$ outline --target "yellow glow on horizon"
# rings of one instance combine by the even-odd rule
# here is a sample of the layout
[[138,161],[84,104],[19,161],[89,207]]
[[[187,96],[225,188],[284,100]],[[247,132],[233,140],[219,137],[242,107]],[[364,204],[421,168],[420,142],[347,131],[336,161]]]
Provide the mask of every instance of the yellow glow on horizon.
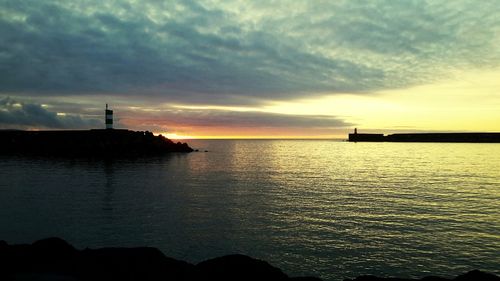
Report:
[[500,70],[494,71],[470,73],[461,75],[458,79],[422,86],[363,94],[338,94],[316,99],[309,99],[290,102],[276,102],[265,107],[266,111],[285,114],[322,115],[330,115],[335,116],[366,129],[410,130],[493,131],[500,131],[500,78]]
[[172,128],[172,132],[166,132],[158,131],[153,133],[156,135],[160,134],[170,139],[253,139],[334,139],[345,139],[349,129],[344,128],[338,130],[325,132],[323,128],[312,128],[304,130],[303,128],[285,128],[263,127],[248,127],[236,128],[232,127],[228,128],[223,126],[217,127],[206,127],[202,126],[192,127],[179,127],[177,128],[173,125],[169,127]]
[[327,136],[323,135],[299,135],[295,134],[291,135],[279,134],[252,134],[252,132],[246,134],[243,132],[240,134],[224,134],[224,131],[220,130],[218,134],[212,134],[196,133],[196,132],[192,135],[181,135],[174,133],[169,133],[165,132],[161,133],[155,133],[155,135],[161,135],[169,139],[174,140],[202,139],[330,139],[333,137],[330,135]]
[[[337,93],[316,98],[270,102],[264,105],[242,106],[188,105],[179,104],[163,105],[180,111],[184,109],[191,110],[194,116],[205,110],[240,112],[252,111],[265,113],[295,116],[300,115],[317,115],[332,116],[353,125],[348,127],[294,127],[293,125],[280,127],[250,124],[239,126],[226,126],[222,124],[200,125],[184,122],[176,124],[174,119],[166,123],[153,117],[151,120],[130,118],[122,118],[122,122],[134,127],[154,126],[167,128],[171,131],[157,131],[170,139],[264,139],[283,138],[342,139],[355,127],[365,132],[393,133],[403,131],[411,132],[416,131],[468,131],[485,132],[500,131],[500,78],[500,69],[488,71],[460,73],[453,79],[414,87],[358,94],[346,93],[341,94]],[[161,107],[150,111],[161,111]]]
[[311,136],[305,135],[301,136],[293,135],[294,136],[286,135],[243,135],[245,134],[239,135],[227,135],[223,134],[217,135],[179,135],[175,133],[155,133],[155,135],[161,135],[169,139],[174,140],[186,140],[193,139],[191,140],[202,139],[331,139],[331,137],[321,136]]
[[205,135],[203,136],[197,136],[188,138],[186,139],[191,139],[195,140],[198,139],[253,139],[257,140],[262,139],[315,139],[319,140],[328,139],[336,139],[340,140],[344,138],[337,137],[339,138],[332,137],[320,136],[300,136],[292,135],[294,136],[286,135],[263,135],[259,136],[239,135]]
[[165,133],[158,133],[169,139],[178,140],[189,139],[193,139],[196,137],[185,135],[179,135],[175,133],[167,133],[163,132]]

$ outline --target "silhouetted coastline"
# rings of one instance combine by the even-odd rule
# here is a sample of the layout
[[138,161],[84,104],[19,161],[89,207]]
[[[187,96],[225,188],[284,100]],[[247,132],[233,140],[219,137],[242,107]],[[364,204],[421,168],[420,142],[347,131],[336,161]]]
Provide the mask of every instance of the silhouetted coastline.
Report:
[[151,132],[135,131],[115,129],[103,129],[101,130],[79,130],[57,131],[34,131],[6,130],[0,131],[0,153],[5,154],[36,155],[63,156],[90,156],[97,157],[101,156],[105,157],[157,155],[173,152],[190,152],[194,151],[186,143],[174,142],[162,136],[154,136]]
[[[3,267],[0,276],[0,280],[194,280],[198,281],[213,280],[287,280],[318,281],[322,279],[315,277],[290,277],[277,268],[264,261],[241,255],[230,255],[204,261],[195,265],[187,262],[167,257],[158,249],[149,247],[127,248],[107,248],[78,250],[60,238],[47,238],[30,244],[10,245],[4,241],[0,241],[0,263]],[[499,281],[500,278],[495,275],[475,270],[451,279],[436,277],[427,277],[418,280],[433,280],[437,281],[454,280],[458,281],[479,280]],[[354,279],[358,281],[385,280],[410,280],[412,279],[382,278],[371,276],[361,276]]]
[[469,143],[500,143],[500,133],[417,133],[395,134],[386,135],[380,134],[375,134],[359,133],[355,132],[348,135],[348,141],[353,142],[446,142]]

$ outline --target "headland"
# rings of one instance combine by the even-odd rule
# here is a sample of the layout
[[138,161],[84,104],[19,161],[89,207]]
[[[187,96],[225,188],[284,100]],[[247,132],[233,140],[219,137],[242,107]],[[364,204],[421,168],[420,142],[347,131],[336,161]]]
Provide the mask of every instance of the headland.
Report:
[[94,129],[90,130],[31,131],[13,130],[0,130],[0,154],[38,155],[59,156],[102,156],[106,157],[127,156],[158,155],[173,152],[190,152],[194,151],[186,143],[174,142],[160,135],[156,137],[153,133],[146,131],[134,131],[122,129]]

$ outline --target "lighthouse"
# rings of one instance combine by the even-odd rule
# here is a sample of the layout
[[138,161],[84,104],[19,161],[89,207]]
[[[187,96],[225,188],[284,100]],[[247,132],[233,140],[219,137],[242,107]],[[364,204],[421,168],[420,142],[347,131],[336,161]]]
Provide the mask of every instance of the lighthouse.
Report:
[[113,110],[108,109],[108,104],[106,104],[105,115],[105,119],[106,129],[113,129]]

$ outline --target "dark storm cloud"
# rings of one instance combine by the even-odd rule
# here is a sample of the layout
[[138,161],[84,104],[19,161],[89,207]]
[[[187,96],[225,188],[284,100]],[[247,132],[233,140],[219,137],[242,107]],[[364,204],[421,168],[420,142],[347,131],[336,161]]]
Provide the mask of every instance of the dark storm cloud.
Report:
[[9,97],[0,98],[0,126],[7,128],[29,128],[38,127],[57,129],[72,129],[95,128],[101,128],[103,123],[95,119],[84,119],[77,115],[59,115],[44,108],[40,104],[32,103],[20,102]]
[[212,104],[246,104],[269,100],[288,99],[327,93],[347,92],[354,93],[405,87],[430,82],[448,74],[450,70],[498,66],[500,59],[499,43],[500,7],[496,1],[281,1],[220,1],[215,4],[211,1],[37,1],[3,0],[0,4],[1,15],[0,20],[0,92],[31,96],[86,95],[104,94],[138,98],[160,97],[173,102]]

